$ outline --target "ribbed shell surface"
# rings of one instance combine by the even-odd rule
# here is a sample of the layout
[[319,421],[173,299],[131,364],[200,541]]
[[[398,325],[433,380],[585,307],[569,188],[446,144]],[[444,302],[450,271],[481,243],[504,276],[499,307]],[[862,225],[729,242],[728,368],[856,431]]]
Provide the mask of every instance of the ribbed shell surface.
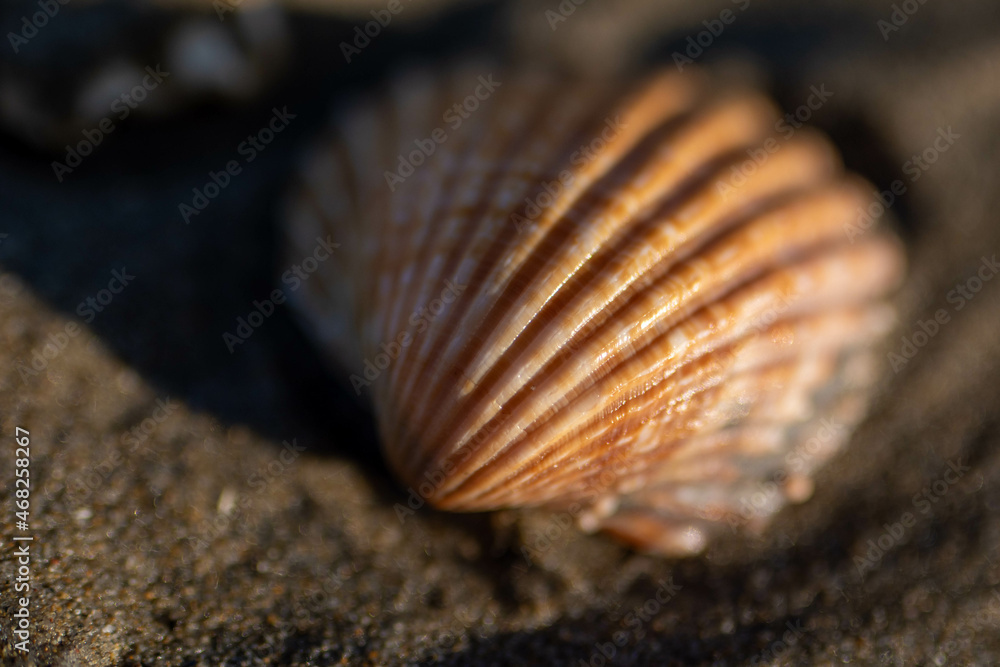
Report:
[[295,295],[296,307],[346,380],[373,400],[386,459],[411,491],[438,507],[462,512],[531,505],[571,510],[585,530],[606,529],[640,548],[667,553],[697,552],[713,529],[738,516],[741,524],[760,524],[786,500],[809,497],[811,471],[834,454],[862,415],[877,367],[871,348],[894,321],[887,298],[904,269],[898,242],[883,232],[847,233],[871,199],[870,186],[843,171],[835,151],[817,132],[784,124],[772,102],[749,91],[716,91],[702,74],[657,73],[631,85],[564,80],[551,75],[492,71],[473,65],[439,74],[413,72],[396,78],[384,92],[340,112],[330,135],[316,144],[290,201],[287,228],[290,260],[308,255],[321,237],[341,244]]

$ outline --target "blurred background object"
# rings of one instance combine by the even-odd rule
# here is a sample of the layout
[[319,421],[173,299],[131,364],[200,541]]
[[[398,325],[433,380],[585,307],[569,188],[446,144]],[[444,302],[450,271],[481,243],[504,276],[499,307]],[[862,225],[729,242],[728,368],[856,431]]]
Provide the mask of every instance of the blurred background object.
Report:
[[0,25],[14,27],[6,34],[10,49],[0,49],[0,120],[10,133],[39,147],[53,148],[78,139],[84,130],[93,131],[105,119],[116,122],[127,119],[134,111],[139,116],[161,117],[197,103],[214,100],[237,103],[259,93],[282,72],[287,61],[290,38],[284,12],[274,3],[254,2],[239,10],[207,11],[167,9],[150,0],[100,2],[45,0],[12,0],[0,8]]

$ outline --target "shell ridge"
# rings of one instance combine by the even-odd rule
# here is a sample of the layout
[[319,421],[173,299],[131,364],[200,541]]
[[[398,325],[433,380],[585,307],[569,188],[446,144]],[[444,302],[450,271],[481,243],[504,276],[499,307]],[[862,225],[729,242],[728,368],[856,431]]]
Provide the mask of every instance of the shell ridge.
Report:
[[[663,380],[670,378],[687,364],[711,353],[720,346],[738,339],[757,324],[754,314],[766,313],[782,304],[781,293],[789,294],[789,277],[782,275],[769,274],[730,295],[726,301],[741,307],[733,308],[714,304],[703,308],[688,317],[688,328],[715,334],[699,347],[694,349],[667,366],[663,361],[633,357],[623,363],[646,371],[645,375],[662,376]],[[789,315],[796,315],[805,303],[812,303],[813,308],[829,307],[826,302],[815,301],[818,292],[813,292],[808,300],[803,296],[784,308]],[[840,288],[835,278],[826,286],[832,299],[851,299],[851,295]],[[824,263],[836,264],[839,257],[812,259],[813,270],[822,273]],[[857,288],[861,298],[880,287],[875,281],[861,285],[851,284]],[[519,437],[500,449],[515,447],[518,442],[525,443],[527,439],[522,428]],[[658,337],[659,345],[670,345],[671,330]],[[461,475],[457,475],[442,487],[441,492],[448,492]],[[639,353],[653,357],[657,356],[656,348],[651,346]],[[475,465],[477,469],[485,468],[492,458]],[[694,345],[697,339],[690,337],[683,342],[688,346]],[[511,410],[520,402],[513,398],[507,405]],[[640,377],[627,367],[622,374]],[[866,259],[870,261],[880,255],[873,251]],[[767,340],[763,335],[755,334],[750,339]],[[786,283],[783,288],[775,287],[775,281]],[[545,414],[550,415],[558,410],[550,409]],[[473,452],[473,460],[479,456],[479,452]],[[851,249],[844,254],[856,255]],[[522,393],[520,400],[527,398]],[[866,327],[857,331],[868,331]],[[752,295],[755,291],[759,298]],[[891,271],[885,274],[891,276]]]
[[[484,383],[481,375],[480,378],[480,383],[473,392],[477,392],[476,396],[466,397],[474,401],[478,395],[480,401],[485,399],[481,398],[490,395],[486,393],[492,389],[492,385]],[[590,357],[587,351],[593,352],[592,347],[588,347],[586,340],[576,343],[577,346],[584,357]],[[607,331],[607,327],[611,326],[612,318],[608,318],[604,324],[604,328],[599,327],[590,333],[590,337],[600,335],[602,331]],[[474,409],[470,410],[466,409],[466,414],[476,414],[480,415],[480,421],[485,422],[489,415],[488,413],[479,411]],[[705,228],[710,231],[716,227],[708,223],[710,219],[716,219],[710,216],[706,216],[705,221]],[[710,243],[716,237],[709,231],[704,243]],[[740,226],[737,224],[725,225],[720,226],[727,232],[731,232],[733,226]],[[467,418],[464,423],[457,424],[458,433],[462,433],[468,420]],[[531,382],[535,375],[528,375],[524,380],[521,386]],[[635,321],[641,316],[626,316],[626,321]],[[536,367],[540,369],[545,368],[544,364],[544,360],[541,360]],[[668,313],[661,313],[656,319],[662,319]],[[461,443],[453,445],[453,449],[458,449],[461,445]],[[516,387],[509,390],[513,393],[516,393]],[[643,294],[641,293],[634,298],[642,298]],[[509,347],[504,350],[505,355],[511,348]],[[618,349],[619,353],[623,353],[623,349]],[[471,407],[477,407],[477,404],[473,403]],[[468,407],[467,402],[462,405]],[[456,426],[449,424],[449,428]],[[656,287],[651,285],[650,290]],[[513,363],[513,360],[504,363]],[[678,316],[684,315],[682,311]],[[704,247],[703,244],[697,247]],[[508,400],[508,396],[503,400]],[[468,377],[468,371],[465,376]],[[540,370],[537,372],[544,372]],[[498,363],[495,367],[499,366]]]

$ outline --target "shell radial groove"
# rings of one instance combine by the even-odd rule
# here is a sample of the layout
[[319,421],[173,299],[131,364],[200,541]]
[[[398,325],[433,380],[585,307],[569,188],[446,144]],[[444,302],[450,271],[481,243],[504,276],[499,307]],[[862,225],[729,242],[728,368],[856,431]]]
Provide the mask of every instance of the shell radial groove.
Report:
[[504,72],[471,66],[439,73],[411,72],[338,113],[330,134],[314,146],[289,201],[286,229],[290,261],[308,256],[321,238],[341,244],[293,296],[307,327],[353,387],[373,401],[386,459],[403,483],[433,506],[461,512],[533,505],[571,511],[584,530],[605,530],[641,549],[669,554],[695,553],[726,522],[759,527],[787,501],[809,497],[811,473],[837,451],[863,415],[878,368],[873,348],[894,322],[888,297],[900,282],[905,266],[899,242],[886,231],[856,229],[857,212],[871,204],[871,186],[844,171],[829,141],[806,127],[792,131],[769,100],[749,90],[718,90],[704,74],[657,73],[630,84],[570,81],[549,74]]

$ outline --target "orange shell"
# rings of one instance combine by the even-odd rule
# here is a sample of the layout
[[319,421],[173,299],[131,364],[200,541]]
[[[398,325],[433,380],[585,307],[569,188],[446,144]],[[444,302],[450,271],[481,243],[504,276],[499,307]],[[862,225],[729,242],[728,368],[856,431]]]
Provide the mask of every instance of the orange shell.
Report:
[[585,530],[604,529],[640,548],[669,554],[698,552],[713,529],[733,522],[761,526],[787,499],[804,500],[811,492],[810,472],[836,452],[864,411],[875,368],[871,347],[893,323],[893,310],[884,300],[901,279],[904,266],[899,243],[883,232],[850,233],[872,187],[843,172],[834,148],[815,132],[802,128],[788,136],[772,103],[755,93],[714,91],[702,74],[659,73],[631,86],[465,68],[444,74],[412,73],[396,80],[385,95],[359,104],[337,118],[332,136],[314,150],[288,208],[290,257],[302,258],[327,234],[342,246],[296,294],[296,305],[317,338],[356,388],[364,388],[374,402],[385,455],[401,481],[436,507],[463,512],[532,505],[571,511]]

